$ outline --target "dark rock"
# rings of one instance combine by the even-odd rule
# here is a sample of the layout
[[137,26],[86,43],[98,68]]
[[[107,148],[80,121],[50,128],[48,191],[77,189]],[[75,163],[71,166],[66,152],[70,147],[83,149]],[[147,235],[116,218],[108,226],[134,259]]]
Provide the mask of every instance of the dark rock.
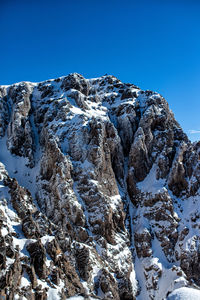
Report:
[[45,249],[39,240],[38,242],[28,244],[26,247],[30,254],[31,258],[31,263],[34,267],[35,271],[39,278],[44,279],[46,278],[47,274],[47,270],[45,262],[46,260],[46,253]]

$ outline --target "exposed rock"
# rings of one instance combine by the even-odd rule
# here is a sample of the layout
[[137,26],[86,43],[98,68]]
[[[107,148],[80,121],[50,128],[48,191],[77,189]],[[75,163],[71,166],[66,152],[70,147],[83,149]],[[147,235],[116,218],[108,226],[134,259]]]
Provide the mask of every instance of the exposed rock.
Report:
[[8,143],[8,148],[13,154],[26,157],[29,159],[29,166],[33,166],[34,162],[33,161],[33,143],[31,127],[29,115],[31,108],[30,96],[32,91],[32,87],[26,83],[22,83],[21,85],[12,86],[9,90],[9,94],[8,95],[13,103],[12,108],[11,120],[9,121],[7,133],[8,135],[7,145]]
[[107,269],[103,269],[100,271],[99,280],[96,285],[97,290],[98,289],[100,288],[105,295],[106,299],[114,299],[119,300],[120,298],[119,296],[117,283],[114,278],[110,275],[108,271],[105,270]]
[[81,92],[82,93],[87,96],[89,92],[89,86],[88,82],[84,77],[79,74],[74,73],[67,76],[63,79],[61,87],[62,88],[65,90],[74,89]]
[[45,279],[47,275],[47,270],[45,262],[46,258],[46,252],[43,246],[40,241],[37,242],[28,244],[26,247],[30,254],[31,262],[31,263],[34,267],[36,273],[40,279]]

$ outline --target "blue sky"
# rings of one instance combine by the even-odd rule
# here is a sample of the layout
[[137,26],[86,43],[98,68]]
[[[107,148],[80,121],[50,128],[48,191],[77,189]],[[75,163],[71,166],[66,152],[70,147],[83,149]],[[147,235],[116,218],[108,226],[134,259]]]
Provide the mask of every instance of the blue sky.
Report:
[[[21,81],[39,81],[66,75],[72,72],[78,72],[87,78],[110,74],[114,75],[124,82],[131,82],[144,89],[149,89],[159,92],[166,98],[178,121],[192,140],[200,139],[200,95],[199,91],[200,85],[200,0],[143,0],[137,1],[119,0],[84,0],[47,0],[0,0],[0,27],[1,31],[0,48],[1,71],[0,76],[0,84],[9,84]],[[199,132],[191,134],[191,130]]]

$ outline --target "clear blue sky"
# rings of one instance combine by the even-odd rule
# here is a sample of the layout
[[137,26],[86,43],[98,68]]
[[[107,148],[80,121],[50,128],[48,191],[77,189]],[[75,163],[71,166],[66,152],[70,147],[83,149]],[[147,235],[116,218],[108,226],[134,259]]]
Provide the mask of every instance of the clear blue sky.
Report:
[[[78,72],[87,78],[100,76],[106,73],[114,75],[124,82],[131,82],[146,90],[150,89],[161,93],[167,100],[177,119],[192,140],[200,139],[200,40],[200,0],[195,0],[129,0],[100,0],[62,0],[0,0],[0,27],[1,31],[0,38],[0,84],[9,84],[21,81],[39,81],[66,75],[72,72]],[[189,129],[199,131],[199,133],[189,133]]]

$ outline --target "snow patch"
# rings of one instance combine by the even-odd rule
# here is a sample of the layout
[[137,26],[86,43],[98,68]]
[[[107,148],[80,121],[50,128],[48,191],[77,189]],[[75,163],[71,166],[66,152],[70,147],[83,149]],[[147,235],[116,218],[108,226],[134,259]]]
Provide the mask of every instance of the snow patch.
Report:
[[200,290],[195,289],[193,288],[184,287],[177,289],[172,292],[168,297],[167,300],[196,300],[200,299]]
[[137,184],[137,186],[142,192],[147,193],[151,193],[154,195],[158,193],[164,192],[168,190],[164,187],[165,183],[165,181],[166,180],[162,179],[157,180],[156,178],[156,174],[157,168],[156,164],[154,164],[149,173],[145,178],[145,179]]

